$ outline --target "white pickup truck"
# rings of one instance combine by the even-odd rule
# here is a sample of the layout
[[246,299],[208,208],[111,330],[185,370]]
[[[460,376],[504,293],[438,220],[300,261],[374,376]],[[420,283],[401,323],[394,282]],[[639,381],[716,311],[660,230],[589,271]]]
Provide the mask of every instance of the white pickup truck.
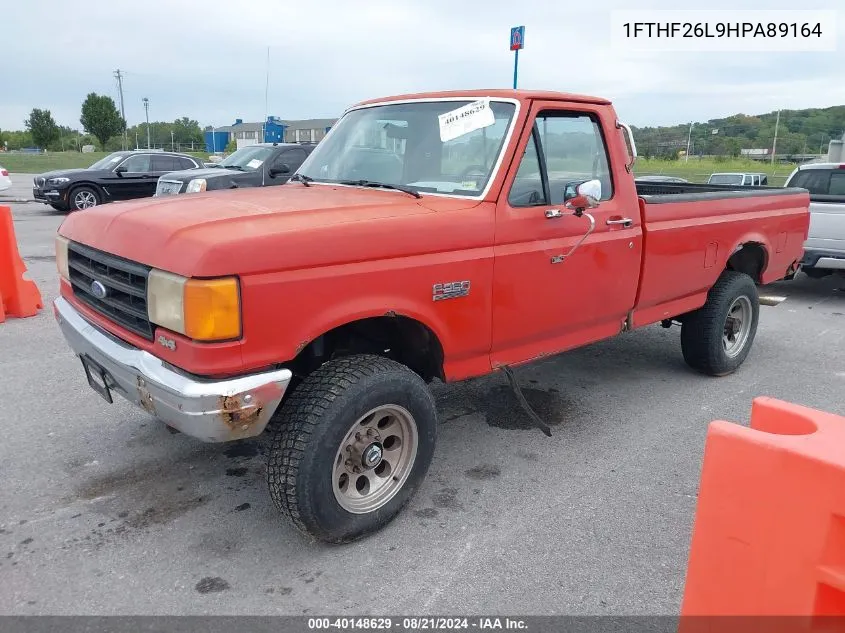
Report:
[[814,163],[799,166],[786,181],[785,186],[803,188],[809,191],[811,200],[810,209],[811,217],[808,238],[805,244],[805,251],[801,264],[801,270],[811,277],[820,278],[835,272],[845,273],[845,164],[837,163]]

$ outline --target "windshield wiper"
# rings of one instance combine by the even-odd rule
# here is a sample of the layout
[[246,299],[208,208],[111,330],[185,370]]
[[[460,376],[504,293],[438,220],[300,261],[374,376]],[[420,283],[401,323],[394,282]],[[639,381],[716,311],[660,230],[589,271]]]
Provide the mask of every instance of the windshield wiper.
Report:
[[222,167],[227,169],[231,169],[239,171],[246,171],[244,167],[239,165],[219,165]]
[[307,187],[311,186],[310,183],[313,182],[313,178],[300,173],[296,173],[288,179],[292,181],[300,182]]
[[340,184],[367,187],[382,188],[400,191],[413,196],[418,199],[422,197],[420,193],[413,189],[402,185],[398,185],[367,180],[346,180],[340,181]]

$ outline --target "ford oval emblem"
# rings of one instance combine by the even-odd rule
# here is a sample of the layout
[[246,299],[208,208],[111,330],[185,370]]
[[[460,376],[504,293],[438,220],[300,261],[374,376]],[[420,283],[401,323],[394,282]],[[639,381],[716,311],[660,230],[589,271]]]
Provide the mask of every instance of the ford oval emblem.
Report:
[[108,293],[106,286],[99,281],[95,279],[91,284],[90,288],[92,295],[98,299],[105,299]]

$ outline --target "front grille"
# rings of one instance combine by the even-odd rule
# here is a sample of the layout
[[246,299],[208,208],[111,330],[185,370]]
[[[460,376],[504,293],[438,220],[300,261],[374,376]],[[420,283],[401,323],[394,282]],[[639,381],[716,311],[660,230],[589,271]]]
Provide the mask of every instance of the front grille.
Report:
[[[74,296],[107,318],[135,333],[149,340],[153,340],[153,325],[148,321],[147,302],[147,280],[150,268],[77,243],[70,243],[68,253],[68,265]],[[99,282],[106,288],[106,296],[101,298],[94,295],[93,282]]]
[[157,188],[155,196],[172,195],[180,193],[183,183],[179,181],[159,180],[157,184]]

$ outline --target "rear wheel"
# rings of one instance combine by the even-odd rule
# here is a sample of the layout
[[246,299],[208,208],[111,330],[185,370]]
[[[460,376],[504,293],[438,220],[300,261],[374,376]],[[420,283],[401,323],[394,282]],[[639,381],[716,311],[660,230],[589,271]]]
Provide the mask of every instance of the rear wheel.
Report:
[[756,334],[759,315],[759,303],[756,285],[748,275],[733,271],[725,271],[709,292],[707,301],[703,307],[685,316],[683,320],[681,339],[683,356],[688,365],[700,372],[714,376],[722,376],[732,373],[742,364],[749,352]]
[[69,199],[71,210],[82,210],[97,206],[101,202],[99,194],[93,187],[85,186],[81,186],[73,189],[70,194]]
[[433,455],[436,433],[436,410],[433,397],[422,379],[408,368],[392,360],[372,355],[355,355],[330,361],[305,378],[283,405],[276,417],[278,425],[270,450],[268,468],[268,484],[274,504],[300,531],[326,542],[349,542],[381,528],[394,518],[411,498],[426,474]]

